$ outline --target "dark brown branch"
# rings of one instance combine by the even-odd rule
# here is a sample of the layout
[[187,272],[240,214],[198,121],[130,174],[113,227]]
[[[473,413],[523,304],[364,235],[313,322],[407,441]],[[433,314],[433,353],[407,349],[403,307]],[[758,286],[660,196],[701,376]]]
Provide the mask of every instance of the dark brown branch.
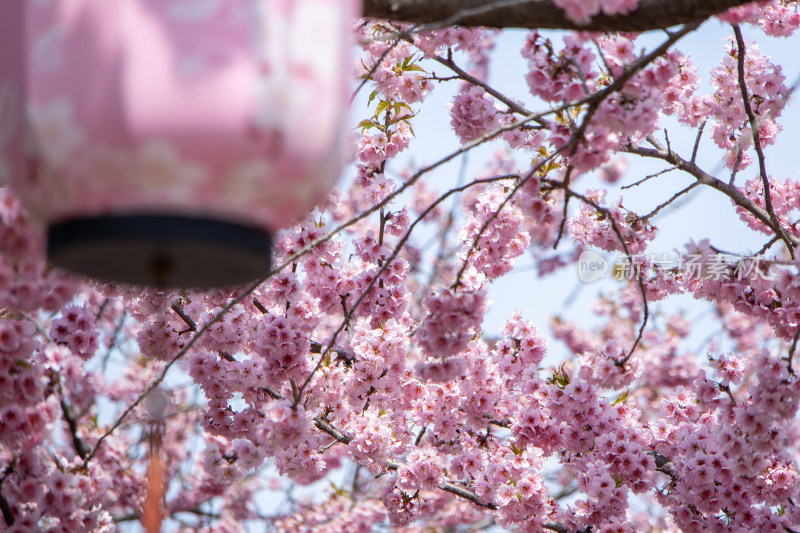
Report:
[[[219,519],[221,515],[204,511],[198,508],[194,509],[188,509],[176,511],[169,516],[173,517],[178,514],[193,514],[198,516]],[[127,522],[137,521],[141,520],[141,515],[138,513],[126,513],[128,514],[112,516],[112,520],[115,524]]]
[[268,311],[258,299],[254,297],[253,299],[253,303],[256,308],[263,314],[268,314]]
[[[355,356],[347,351],[335,348],[333,348],[327,351],[336,354],[338,358],[346,361],[355,362]],[[325,349],[325,345],[316,341],[311,341],[310,345],[310,349],[311,353],[321,354]]]
[[189,329],[180,333],[191,332],[196,332],[198,328],[196,323],[188,316],[178,302],[174,302],[171,306],[171,309],[185,322]]
[[14,513],[9,503],[2,494],[2,484],[6,479],[16,468],[18,457],[16,454],[10,462],[9,462],[0,478],[0,512],[2,512],[3,518],[7,526],[12,526],[15,521]]
[[11,526],[14,524],[14,515],[9,503],[2,494],[0,490],[0,510],[2,513],[6,525]]
[[82,460],[86,460],[89,449],[79,436],[78,429],[78,420],[74,415],[70,406],[66,402],[63,396],[60,400],[60,404],[62,411],[64,420],[65,420],[69,429],[73,446],[77,454]]
[[746,49],[743,37],[739,26],[734,24],[733,28],[737,44],[737,60],[738,80],[742,96],[743,105],[747,116],[759,165],[759,171],[762,182],[765,208],[779,236],[785,243],[790,253],[794,258],[794,247],[785,232],[774,210],[771,199],[770,183],[767,174],[764,155],[760,138],[760,124],[752,109],[745,79],[745,59]]
[[363,13],[367,17],[389,19],[420,24],[433,24],[471,26],[483,26],[501,28],[575,29],[606,32],[629,32],[662,29],[682,24],[701,21],[732,8],[750,3],[744,0],[640,0],[638,9],[626,15],[609,16],[600,14],[596,16],[585,26],[579,26],[565,16],[564,12],[551,0],[502,0],[488,3],[484,0],[365,0]]
[[354,438],[341,432],[327,420],[318,416],[313,419],[317,428],[323,431],[338,441],[344,444],[349,444]]
[[795,334],[790,348],[788,354],[786,358],[789,373],[793,376],[796,374],[793,368],[793,358],[796,351],[798,340],[800,337],[800,327]]
[[482,507],[492,510],[496,510],[497,506],[492,503],[483,503],[475,493],[457,484],[447,482],[440,485],[439,488],[444,491],[452,494]]

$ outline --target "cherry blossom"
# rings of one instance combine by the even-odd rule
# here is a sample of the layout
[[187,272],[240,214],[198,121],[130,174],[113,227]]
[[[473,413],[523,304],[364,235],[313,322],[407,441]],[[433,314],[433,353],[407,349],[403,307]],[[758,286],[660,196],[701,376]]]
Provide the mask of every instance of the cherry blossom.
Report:
[[[359,55],[352,69],[354,104],[348,169],[338,188],[303,218],[276,231],[273,269],[259,285],[203,290],[128,287],[76,277],[46,263],[43,227],[11,188],[0,189],[0,529],[17,532],[136,531],[147,499],[149,441],[157,438],[164,461],[163,530],[227,532],[265,529],[281,532],[399,531],[726,532],[800,530],[798,337],[800,337],[799,180],[776,163],[792,108],[794,67],[767,55],[777,44],[792,49],[800,19],[797,1],[772,0],[738,6],[699,28],[695,23],[651,34],[532,31],[518,35],[519,68],[502,76],[504,35],[492,29],[362,19],[352,26]],[[761,248],[723,248],[696,223],[673,250],[658,249],[660,239],[683,227],[665,212],[702,189],[721,198],[737,231]],[[86,140],[70,111],[57,103],[35,109],[31,119],[45,123],[53,142],[43,148],[51,160],[66,161]],[[212,177],[160,144],[143,144],[135,164],[147,168],[151,187],[184,175],[200,183]],[[625,0],[553,0],[573,26],[634,13],[639,2]],[[271,169],[253,159],[232,167],[236,181],[223,197],[268,198],[257,177]],[[584,285],[577,277],[584,254],[608,262],[602,283]],[[711,66],[681,39],[696,32],[719,50]],[[448,144],[426,143],[426,128],[449,134]],[[150,394],[164,395],[157,419],[147,407]],[[521,303],[521,310],[498,313],[501,298]],[[207,17],[224,8],[217,2],[206,2]],[[710,28],[714,23],[729,35],[720,42]],[[532,304],[549,318],[528,315]]]

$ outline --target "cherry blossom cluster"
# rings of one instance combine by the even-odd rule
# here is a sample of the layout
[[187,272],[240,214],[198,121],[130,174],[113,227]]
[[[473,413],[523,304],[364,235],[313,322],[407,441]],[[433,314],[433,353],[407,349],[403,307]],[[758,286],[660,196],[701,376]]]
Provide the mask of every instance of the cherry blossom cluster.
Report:
[[602,210],[598,210],[594,205],[587,203],[582,203],[577,214],[568,221],[571,234],[580,243],[609,251],[618,251],[623,250],[631,254],[636,254],[645,250],[647,245],[656,235],[656,229],[645,220],[640,219],[636,214],[625,211],[620,200],[613,206],[609,208],[602,207],[605,199],[605,191],[590,191],[587,196],[595,205],[601,206]]
[[[636,147],[649,147],[663,114],[674,115],[694,136],[707,119],[719,154],[744,171],[755,153],[738,77],[739,47],[729,47],[721,64],[708,75],[674,48],[649,59],[633,35],[566,34],[560,47],[542,32],[531,32],[522,47],[528,70],[519,74],[542,113],[533,119],[520,101],[489,85],[493,31],[448,27],[416,34],[409,25],[369,21],[355,29],[363,53],[357,71],[367,105],[353,136],[353,171],[348,182],[307,216],[275,234],[275,271],[261,285],[204,291],[123,287],[74,279],[43,261],[43,235],[10,192],[0,191],[0,529],[18,532],[117,531],[142,518],[152,444],[162,455],[165,472],[164,518],[170,528],[219,533],[267,527],[279,532],[399,531],[475,531],[493,527],[530,532],[797,531],[800,527],[800,491],[797,365],[794,361],[800,317],[799,264],[781,249],[743,277],[700,235],[685,248],[711,276],[684,276],[646,260],[638,275],[596,298],[590,324],[577,322],[566,308],[545,324],[513,311],[497,333],[490,327],[496,281],[568,270],[589,247],[647,257],[657,229],[620,199],[612,201],[585,174],[597,170],[604,185],[627,184]],[[456,91],[448,118],[463,151],[493,135],[503,146],[482,169],[465,164],[464,181],[451,189],[419,165],[441,166],[461,152],[404,167],[397,156],[415,147],[413,130],[437,86],[450,83]],[[764,250],[793,245],[799,194],[797,180],[749,175],[719,184],[744,223],[773,240]],[[779,67],[748,41],[744,58],[746,91],[764,144],[777,142],[788,89]],[[777,0],[744,6],[722,16],[727,22],[752,24],[768,35],[788,35],[798,26],[797,3]],[[636,8],[636,1],[555,2],[578,25],[599,14],[623,15]],[[689,313],[673,312],[667,299],[678,292],[708,303],[720,332],[697,346],[708,333]],[[169,398],[159,419],[146,406],[157,393]],[[513,270],[526,253],[535,268],[524,273]],[[550,299],[525,285],[524,298]],[[700,95],[704,75],[716,92]],[[771,203],[765,200],[764,177],[770,182]]]
[[[737,57],[740,52],[733,47],[729,47],[721,65],[712,71],[711,82],[715,90],[714,94],[703,99],[707,107],[706,115],[713,116],[712,137],[718,146],[727,151],[726,160],[730,168],[734,168],[738,157],[740,168],[746,167],[753,159],[747,153],[752,144],[752,133],[742,100],[738,71]],[[744,64],[745,83],[749,94],[751,108],[757,119],[758,128],[762,145],[773,144],[782,127],[777,121],[786,103],[785,95],[787,90],[780,66],[773,65],[761,52],[755,43],[750,43],[747,48]]]
[[474,269],[488,280],[493,280],[507,273],[512,269],[514,259],[523,254],[530,241],[529,235],[524,231],[524,218],[521,210],[514,204],[509,205],[506,200],[510,192],[509,185],[501,182],[490,186],[467,206],[469,214],[460,235],[461,239],[465,244],[462,251],[466,264]]
[[783,0],[768,0],[745,5],[731,9],[718,16],[724,21],[732,23],[749,23],[759,26],[766,35],[778,37],[789,37],[800,27],[800,14],[795,4]]
[[497,128],[500,124],[499,111],[495,106],[494,100],[480,87],[470,87],[465,85],[464,90],[457,95],[450,106],[451,124],[456,134],[463,144],[475,140]]
[[[569,34],[564,37],[564,46],[558,51],[551,40],[534,31],[523,44],[522,55],[528,59],[529,72],[526,77],[531,93],[547,101],[560,102],[590,102],[605,88],[620,78],[627,78],[621,89],[590,105],[582,126],[579,113],[557,115],[551,126],[550,142],[556,150],[567,150],[571,163],[577,171],[582,173],[596,168],[609,161],[613,152],[628,142],[637,142],[655,130],[662,107],[675,104],[664,98],[665,88],[678,83],[679,66],[684,59],[677,52],[670,52],[660,57],[653,64],[631,74],[626,72],[638,59],[634,54],[634,40],[626,36],[607,37],[594,41],[587,34]],[[605,72],[597,71],[595,46],[599,47]],[[579,127],[582,134],[581,139],[572,139]]]
[[[662,419],[653,428],[655,449],[671,459],[669,470],[671,481],[659,491],[659,502],[674,509],[674,517],[679,527],[688,530],[731,528],[742,529],[759,528],[766,531],[780,531],[797,523],[796,509],[792,506],[783,513],[772,513],[773,506],[780,505],[798,491],[797,472],[785,452],[785,445],[791,438],[785,432],[784,420],[797,412],[798,396],[795,378],[789,374],[785,364],[764,352],[754,362],[757,381],[746,390],[740,389],[736,395],[721,395],[721,390],[731,392],[726,378],[721,382],[713,382],[701,374],[698,378],[698,396],[685,391],[662,401]],[[734,369],[732,377],[738,380],[740,372]]]
[[71,305],[62,309],[61,316],[51,322],[50,331],[50,337],[55,343],[66,345],[71,352],[86,360],[92,358],[97,350],[99,333],[94,326],[94,318],[85,306],[81,307]]
[[1,189],[0,194],[0,270],[0,308],[8,308],[23,311],[33,311],[41,308],[50,311],[56,311],[72,297],[77,285],[76,280],[62,272],[48,268],[44,260],[44,237],[42,229],[35,224],[21,206],[17,198],[6,189]]

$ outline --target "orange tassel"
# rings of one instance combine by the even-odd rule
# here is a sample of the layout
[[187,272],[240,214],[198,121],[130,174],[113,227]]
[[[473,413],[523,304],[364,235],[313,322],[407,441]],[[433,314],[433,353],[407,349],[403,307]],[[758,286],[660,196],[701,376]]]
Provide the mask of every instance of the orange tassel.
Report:
[[163,511],[162,504],[164,497],[164,466],[161,454],[160,438],[157,435],[158,431],[156,429],[151,436],[150,448],[150,462],[147,473],[147,493],[142,515],[142,523],[146,533],[160,533]]

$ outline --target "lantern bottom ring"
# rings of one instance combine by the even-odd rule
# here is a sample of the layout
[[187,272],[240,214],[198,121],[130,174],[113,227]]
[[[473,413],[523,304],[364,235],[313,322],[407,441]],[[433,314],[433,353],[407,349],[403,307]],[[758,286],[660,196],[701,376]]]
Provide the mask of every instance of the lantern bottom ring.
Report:
[[263,277],[269,272],[271,264],[271,234],[264,229],[225,221],[191,216],[146,214],[127,214],[74,218],[52,224],[48,229],[47,253],[51,262],[60,267],[101,280],[110,282],[170,288],[209,288],[239,285]]

